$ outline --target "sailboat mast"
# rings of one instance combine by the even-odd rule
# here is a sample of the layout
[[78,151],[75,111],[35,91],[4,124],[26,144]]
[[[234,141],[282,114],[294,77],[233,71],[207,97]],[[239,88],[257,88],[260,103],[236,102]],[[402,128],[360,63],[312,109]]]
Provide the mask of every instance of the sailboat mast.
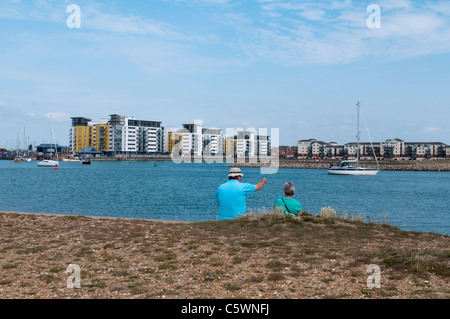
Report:
[[360,141],[360,104],[358,101],[357,106],[357,149],[356,158],[357,162],[359,161],[360,153],[360,149],[359,145]]

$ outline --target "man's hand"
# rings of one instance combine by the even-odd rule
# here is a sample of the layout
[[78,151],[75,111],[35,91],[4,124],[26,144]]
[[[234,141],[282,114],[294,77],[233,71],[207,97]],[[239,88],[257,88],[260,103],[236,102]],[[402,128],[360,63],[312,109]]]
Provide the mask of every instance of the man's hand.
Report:
[[256,185],[255,191],[258,191],[263,188],[263,186],[267,183],[267,179],[266,178],[262,178],[262,180],[257,184]]

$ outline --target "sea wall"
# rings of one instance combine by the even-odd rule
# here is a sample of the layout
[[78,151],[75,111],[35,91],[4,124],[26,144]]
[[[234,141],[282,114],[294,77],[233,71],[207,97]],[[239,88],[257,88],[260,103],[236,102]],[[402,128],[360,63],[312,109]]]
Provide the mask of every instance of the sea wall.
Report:
[[[382,160],[379,163],[380,170],[385,171],[450,171],[450,160],[430,160],[416,161],[408,160],[402,161],[388,160],[390,161]],[[280,159],[279,164],[279,168],[317,169],[325,169],[329,168],[330,164],[337,164],[339,160],[321,160],[317,161],[313,160],[292,160]],[[232,167],[262,167],[261,163],[247,163],[234,163],[226,165]],[[368,167],[376,167],[377,163],[374,161],[360,161],[361,166]]]

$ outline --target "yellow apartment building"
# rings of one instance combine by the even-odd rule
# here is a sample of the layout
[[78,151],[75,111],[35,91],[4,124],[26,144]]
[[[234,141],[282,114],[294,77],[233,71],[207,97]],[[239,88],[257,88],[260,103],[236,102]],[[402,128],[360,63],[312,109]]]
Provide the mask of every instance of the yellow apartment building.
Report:
[[177,132],[169,132],[168,135],[168,142],[169,148],[168,146],[168,151],[171,152],[175,151],[182,152],[182,145],[183,133]]
[[228,138],[224,139],[224,154],[226,155],[230,155],[237,154],[237,142],[235,138]]

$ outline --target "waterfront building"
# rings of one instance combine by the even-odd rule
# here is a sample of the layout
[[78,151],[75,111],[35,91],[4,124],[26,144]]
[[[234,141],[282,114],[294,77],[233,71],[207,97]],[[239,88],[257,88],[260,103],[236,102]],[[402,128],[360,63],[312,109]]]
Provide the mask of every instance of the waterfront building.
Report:
[[223,155],[224,153],[224,136],[221,129],[202,129],[202,133],[203,153],[205,155]]
[[[360,157],[369,159],[374,157],[374,153],[379,158],[394,159],[441,158],[450,157],[450,146],[440,142],[406,142],[400,139],[397,138],[393,139],[388,139],[383,142],[360,142],[359,147]],[[334,142],[327,143],[313,139],[306,140],[299,140],[293,148],[298,158],[350,158],[348,159],[356,158],[357,150],[357,142],[346,143],[342,146]]]
[[177,155],[182,155],[183,151],[183,145],[182,141],[183,137],[183,133],[181,132],[175,131],[171,131],[169,132],[168,133],[168,152],[172,153],[173,152],[177,153]]
[[[377,156],[379,156],[380,150],[380,143],[360,142],[359,145],[359,151],[360,157],[361,159],[368,158],[372,158],[373,156],[373,151],[375,150],[376,157]],[[357,144],[356,142],[352,142],[344,145],[343,155],[345,158],[352,159],[356,159],[357,155]]]
[[85,148],[90,147],[94,148],[102,153],[107,153],[109,148],[108,137],[109,127],[106,119],[95,122],[90,119],[82,117],[72,117],[72,127],[70,128],[69,139],[69,153],[74,154]]
[[164,127],[164,133],[163,148],[162,152],[166,154],[171,153],[175,145],[176,144],[181,141],[181,134],[177,133],[178,128],[169,126],[170,127]]
[[425,158],[427,159],[441,157],[445,157],[444,151],[447,146],[443,143],[439,142],[406,142],[405,144],[406,152],[406,156],[414,159],[419,158]]
[[326,143],[324,146],[324,150],[323,155],[324,153],[324,158],[334,158],[343,157],[344,155],[344,147],[343,145],[339,145],[335,142],[329,142],[331,143]]
[[400,139],[396,138],[394,139],[388,139],[383,142],[379,143],[375,143],[373,144],[378,146],[380,151],[380,157],[389,158],[397,158],[404,157],[406,154],[406,145],[404,141]]
[[101,153],[107,153],[109,150],[109,125],[107,124],[107,120],[102,120],[101,122],[97,123],[93,123],[94,130],[93,133],[93,148],[97,150]]
[[57,144],[39,144],[41,145],[36,146],[36,152],[38,156],[53,154],[62,154],[64,149],[66,148],[65,146],[61,146]]
[[269,136],[265,135],[258,135],[257,138],[257,155],[260,156],[267,156],[271,154],[270,149],[270,141]]
[[237,141],[236,137],[225,137],[224,140],[224,154],[227,155],[233,155],[237,154]]
[[[278,149],[278,153],[279,157],[288,158],[293,158],[294,156],[294,151],[291,147],[287,146],[279,146]],[[271,150],[274,151],[276,151],[276,148],[275,148]]]
[[298,157],[309,158],[323,158],[327,151],[331,150],[332,154],[337,151],[328,143],[314,139],[308,139],[306,140],[301,140],[297,142]]
[[[314,139],[307,139],[303,140],[299,140],[296,145],[297,150],[297,154],[298,158],[305,158],[309,156],[310,154],[309,152],[311,143],[314,141],[317,141]],[[312,158],[312,153],[311,156]]]
[[202,125],[200,122],[196,122],[193,124],[183,124],[183,128],[181,129],[182,137],[181,141],[182,145],[182,156],[202,156],[202,150],[203,146],[202,137]]
[[164,129],[161,125],[161,122],[156,121],[138,120],[133,117],[129,117],[116,114],[112,114],[108,123],[109,127],[109,152],[113,154],[153,154],[162,153],[164,149]]
[[255,132],[251,131],[238,131],[236,137],[237,142],[236,149],[237,153],[236,154],[238,158],[241,157],[255,157],[257,154],[258,148],[257,139],[257,135]]
[[170,134],[172,140],[169,147],[172,148],[178,143],[178,150],[182,156],[195,156],[224,154],[224,137],[221,129],[212,128],[212,129],[203,128],[201,121],[195,121],[194,124],[183,124],[183,128]]

